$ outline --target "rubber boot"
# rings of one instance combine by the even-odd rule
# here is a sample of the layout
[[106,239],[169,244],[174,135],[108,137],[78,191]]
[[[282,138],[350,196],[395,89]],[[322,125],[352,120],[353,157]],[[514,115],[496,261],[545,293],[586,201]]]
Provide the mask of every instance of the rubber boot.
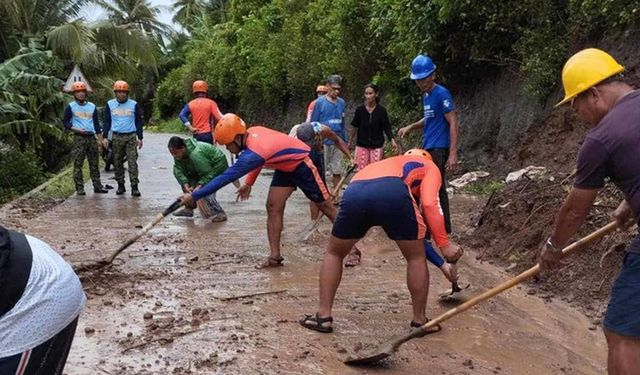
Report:
[[125,193],[126,191],[124,183],[118,183],[118,189],[117,187],[116,195],[121,195]]
[[138,186],[137,184],[135,185],[131,185],[132,191],[132,196],[137,197],[141,196],[141,194],[139,190],[138,191]]

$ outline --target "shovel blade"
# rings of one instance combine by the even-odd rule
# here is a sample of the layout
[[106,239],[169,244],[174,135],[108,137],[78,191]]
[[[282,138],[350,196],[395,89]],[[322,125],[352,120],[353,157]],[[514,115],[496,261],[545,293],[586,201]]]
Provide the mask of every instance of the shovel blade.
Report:
[[373,365],[387,358],[393,354],[395,350],[392,345],[386,343],[386,345],[361,353],[354,357],[350,356],[344,361],[345,364],[350,365]]

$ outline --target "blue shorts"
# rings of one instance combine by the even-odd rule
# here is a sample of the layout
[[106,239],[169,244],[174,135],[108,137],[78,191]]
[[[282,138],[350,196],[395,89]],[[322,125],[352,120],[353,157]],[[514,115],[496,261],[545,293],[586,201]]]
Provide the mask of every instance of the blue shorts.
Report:
[[610,299],[603,324],[606,329],[619,335],[640,338],[640,254],[634,253],[626,252],[623,259],[623,264],[619,274],[612,287]]
[[316,203],[321,203],[330,198],[330,195],[317,169],[314,165],[309,157],[299,163],[295,170],[291,172],[287,172],[276,170],[271,181],[271,187],[299,187],[303,192],[307,198]]
[[377,179],[352,182],[347,188],[341,201],[340,208],[333,226],[332,235],[341,239],[361,239],[372,226],[381,226],[391,240],[419,240],[425,237],[426,227],[422,216],[416,203],[407,186],[399,177],[385,177]]

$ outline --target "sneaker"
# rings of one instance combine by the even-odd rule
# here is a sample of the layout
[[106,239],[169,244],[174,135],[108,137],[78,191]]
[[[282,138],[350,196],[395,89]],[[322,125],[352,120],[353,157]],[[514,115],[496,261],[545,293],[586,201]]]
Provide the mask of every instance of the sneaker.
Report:
[[227,217],[226,213],[222,212],[224,213],[219,213],[213,216],[211,220],[214,223],[218,222],[222,222],[227,221]]
[[177,217],[193,217],[193,210],[188,208],[184,208],[174,213],[173,215]]

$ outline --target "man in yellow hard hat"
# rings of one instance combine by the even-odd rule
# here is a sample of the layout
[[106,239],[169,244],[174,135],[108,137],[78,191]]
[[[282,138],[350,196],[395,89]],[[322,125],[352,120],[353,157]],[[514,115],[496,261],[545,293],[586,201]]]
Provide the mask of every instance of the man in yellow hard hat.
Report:
[[[625,229],[637,222],[640,215],[640,134],[640,92],[624,82],[621,73],[625,70],[613,57],[601,50],[590,48],[576,53],[566,63],[562,72],[565,97],[558,105],[569,103],[579,116],[594,127],[588,132],[579,152],[575,182],[556,218],[554,229],[542,245],[540,264],[543,269],[550,269],[559,264],[562,249],[579,229],[587,216],[599,190],[604,187],[605,178],[610,178],[626,197],[613,214],[620,228]],[[640,235],[637,235],[626,250],[621,270],[611,290],[610,300],[603,324],[608,346],[608,375],[640,375]]]

